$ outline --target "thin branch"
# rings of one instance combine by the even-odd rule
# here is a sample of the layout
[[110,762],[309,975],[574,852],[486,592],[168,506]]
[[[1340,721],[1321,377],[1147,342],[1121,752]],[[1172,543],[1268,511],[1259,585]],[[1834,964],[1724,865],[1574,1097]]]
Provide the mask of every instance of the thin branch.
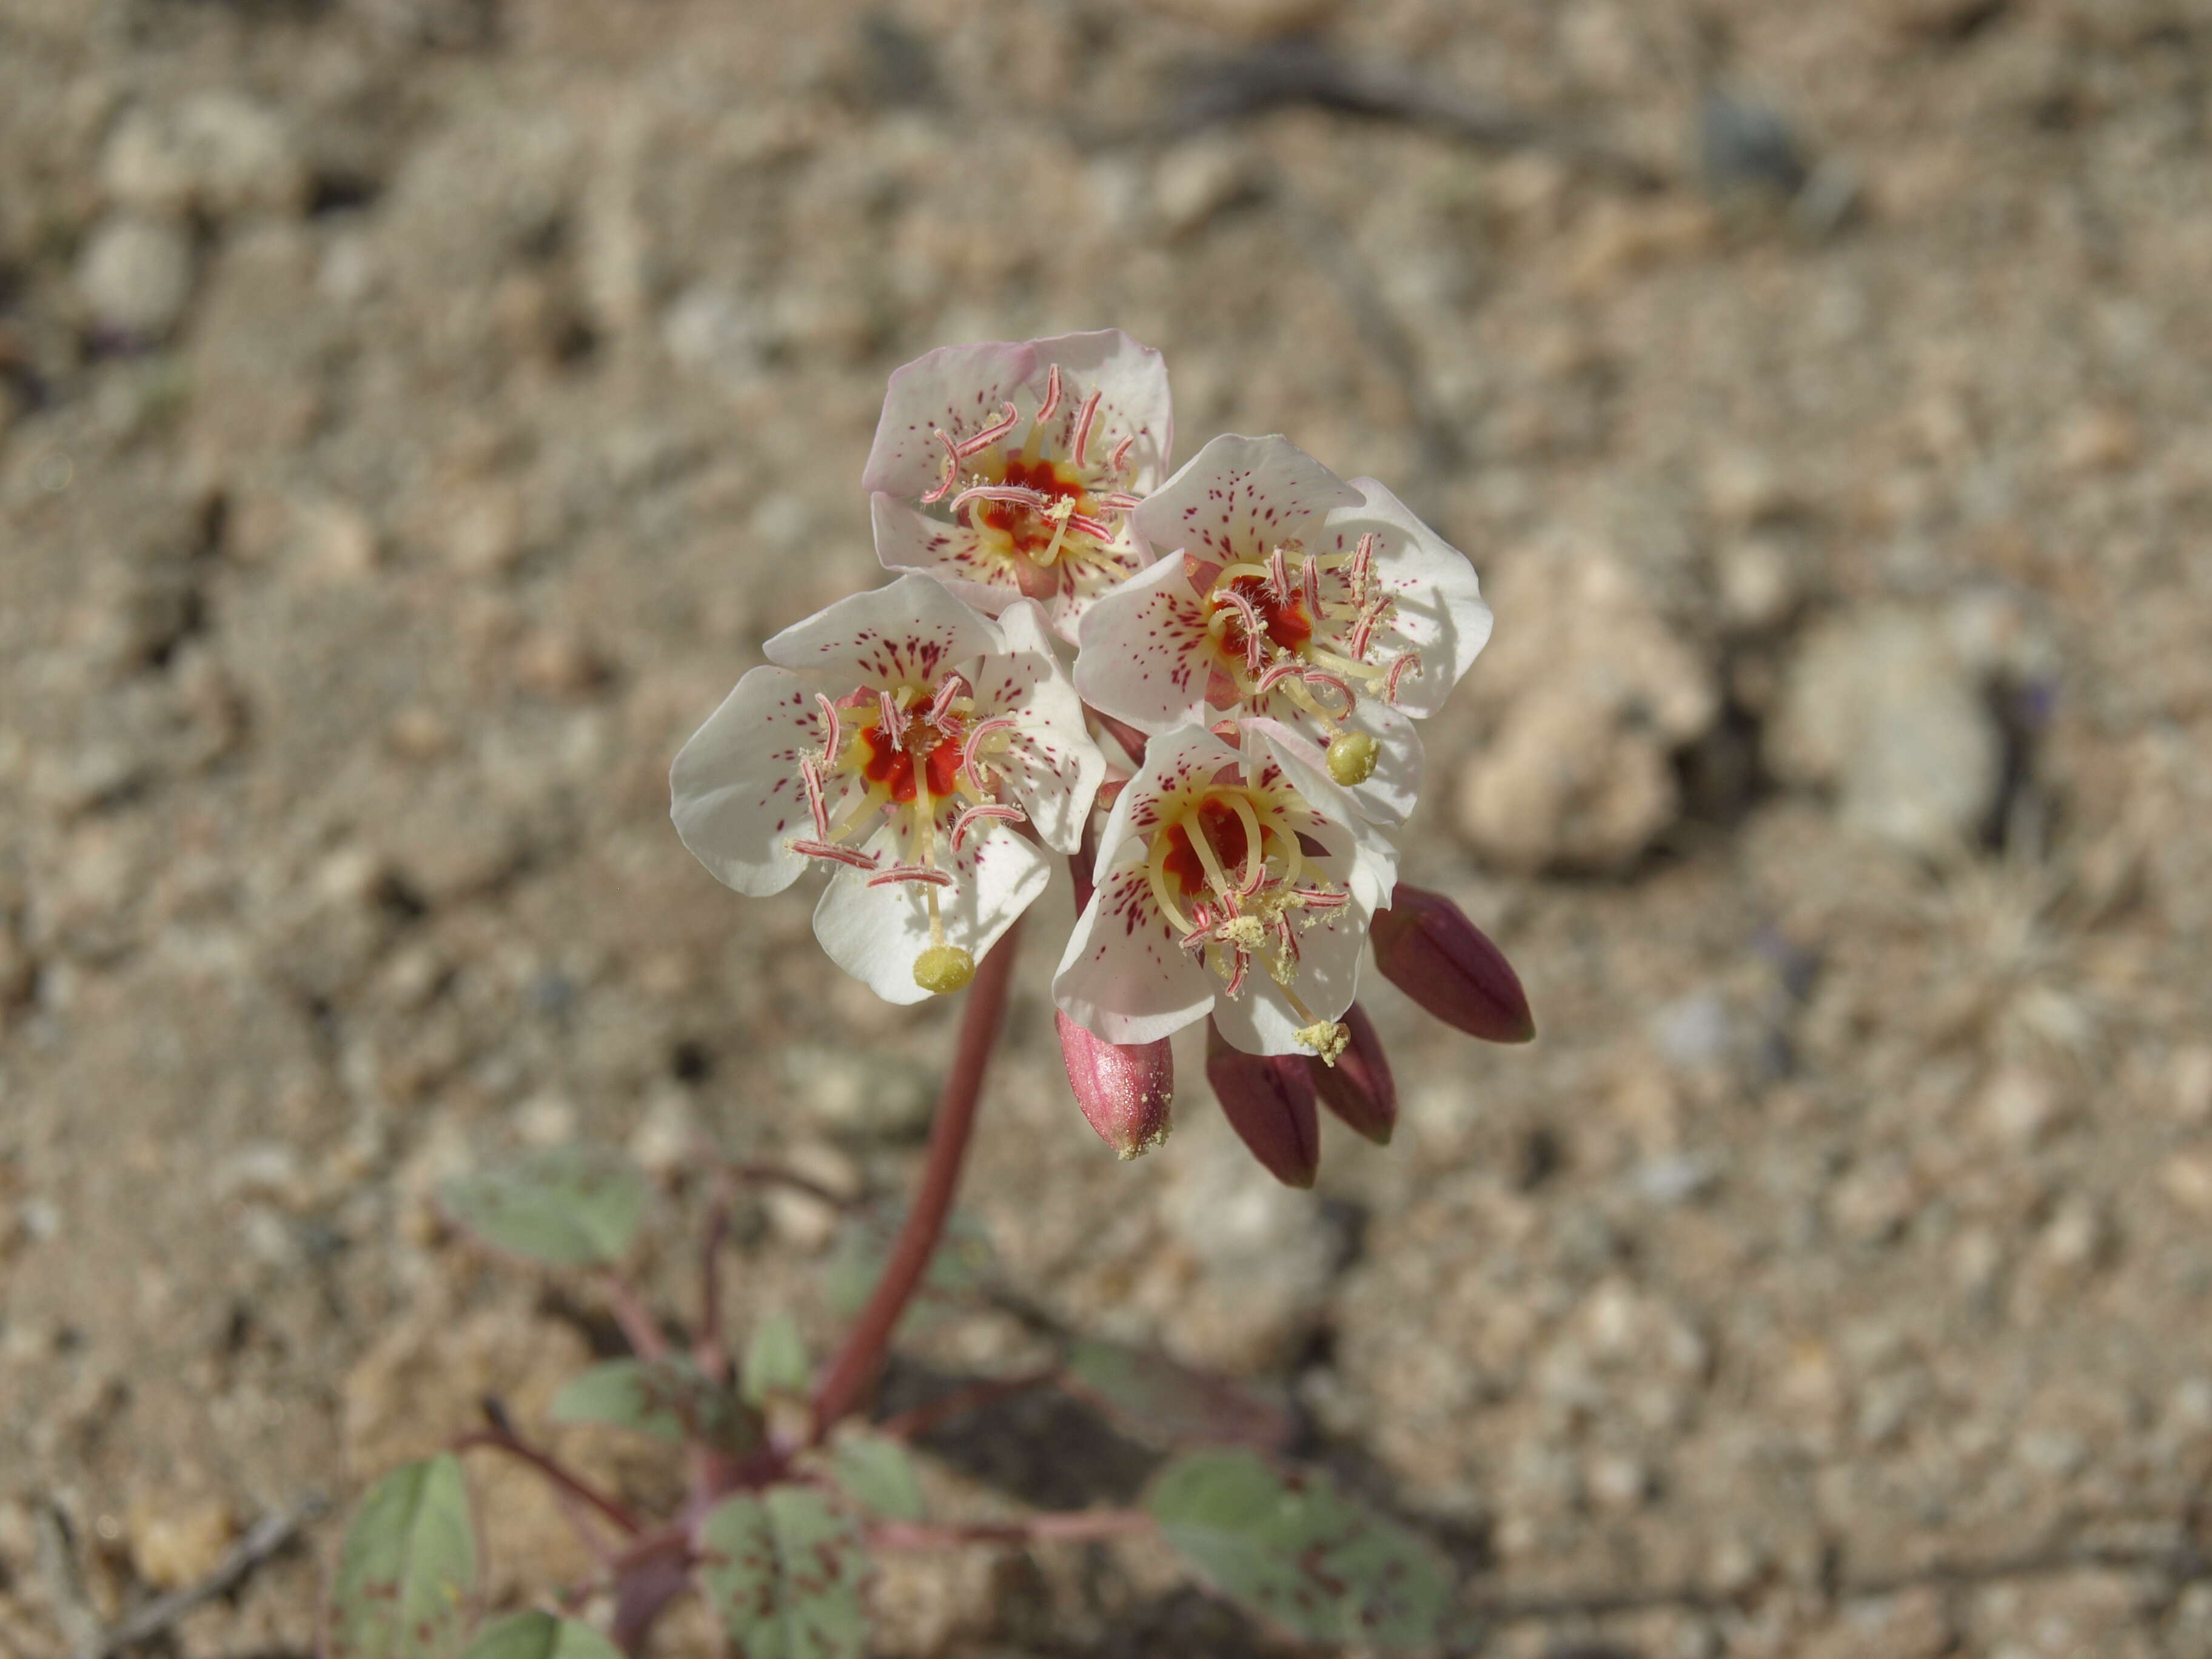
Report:
[[717,1383],[729,1380],[729,1360],[725,1348],[720,1258],[728,1231],[732,1200],[726,1178],[717,1178],[710,1201],[701,1246],[701,1303],[698,1333],[694,1346],[694,1359],[702,1372]]
[[738,1163],[727,1166],[727,1173],[734,1179],[752,1184],[780,1186],[814,1199],[842,1212],[854,1208],[854,1200],[797,1171],[783,1166],[758,1163]]
[[646,1361],[656,1361],[667,1357],[668,1343],[657,1322],[634,1286],[617,1272],[610,1267],[597,1275],[615,1321],[635,1352]]
[[1100,1510],[1036,1516],[1014,1522],[932,1523],[887,1522],[869,1528],[868,1540],[872,1547],[889,1549],[942,1549],[982,1544],[1029,1544],[1089,1542],[1152,1533],[1157,1523],[1141,1510]]
[[920,1285],[943,1234],[958,1187],[985,1074],[1004,1012],[1019,938],[1016,923],[979,963],[963,1014],[953,1064],[948,1073],[932,1131],[923,1176],[883,1274],[815,1395],[811,1439],[817,1441],[858,1403],[877,1374],[897,1323]]
[[458,1453],[482,1446],[497,1449],[531,1465],[556,1486],[599,1512],[626,1535],[634,1537],[641,1532],[642,1522],[625,1505],[586,1482],[552,1455],[526,1442],[507,1428],[495,1427],[466,1431],[449,1442],[449,1449]]
[[208,1575],[197,1583],[155,1599],[79,1650],[83,1659],[106,1659],[165,1633],[182,1617],[205,1603],[231,1593],[245,1582],[258,1567],[287,1549],[307,1526],[328,1509],[328,1500],[319,1494],[311,1494],[287,1510],[268,1516],[254,1524]]
[[1054,1382],[1060,1374],[1060,1368],[1057,1367],[1009,1378],[987,1380],[957,1388],[935,1399],[886,1419],[873,1425],[877,1433],[902,1440],[913,1440],[950,1420],[1003,1398]]

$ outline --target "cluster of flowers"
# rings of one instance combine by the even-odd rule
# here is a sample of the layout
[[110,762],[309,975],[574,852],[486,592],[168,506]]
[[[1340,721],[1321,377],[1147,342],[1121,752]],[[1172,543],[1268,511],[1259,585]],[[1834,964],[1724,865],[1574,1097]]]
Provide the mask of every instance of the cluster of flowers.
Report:
[[1395,1112],[1387,1066],[1352,999],[1364,945],[1423,1005],[1480,1036],[1523,1041],[1532,1028],[1511,969],[1446,901],[1397,884],[1395,833],[1413,806],[1422,765],[1415,721],[1435,714],[1487,640],[1492,620],[1471,564],[1372,479],[1342,480],[1281,436],[1214,438],[1170,477],[1170,392],[1161,355],[1115,330],[938,349],[894,373],[866,473],[878,557],[900,577],[781,632],[675,760],[673,820],[685,844],[720,881],[749,896],[781,892],[815,864],[830,870],[814,929],[834,961],[895,1004],[954,991],[1048,882],[1048,852],[1071,858],[1080,914],[1052,981],[1071,1082],[1093,1127],[1126,1158],[1165,1138],[1172,1088],[1166,1038],[1210,1018],[1209,1076],[1248,1144],[1279,1177],[1310,1183],[1317,1146],[1316,1095],[1367,1134],[1387,1139]]

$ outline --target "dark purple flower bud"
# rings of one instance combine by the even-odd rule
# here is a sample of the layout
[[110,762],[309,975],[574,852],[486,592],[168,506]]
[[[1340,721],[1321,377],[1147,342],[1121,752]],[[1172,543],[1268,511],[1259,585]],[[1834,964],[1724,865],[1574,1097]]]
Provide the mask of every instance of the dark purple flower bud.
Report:
[[1208,1021],[1207,1077],[1230,1121],[1254,1155],[1272,1175],[1288,1186],[1306,1188],[1315,1184],[1320,1151],[1315,1086],[1309,1071],[1310,1057],[1300,1054],[1276,1056],[1251,1055],[1232,1047]]
[[1321,1102],[1355,1132],[1380,1146],[1390,1143],[1399,1112],[1395,1085],[1378,1033],[1361,1007],[1354,1002],[1342,1018],[1351,1034],[1349,1045],[1332,1066],[1313,1056],[1305,1062]]
[[1109,1044],[1057,1011],[1055,1016],[1066,1074],[1079,1105],[1095,1132],[1124,1160],[1136,1158],[1165,1142],[1172,1127],[1173,1065],[1169,1041],[1132,1045]]
[[1445,896],[1402,883],[1397,884],[1389,908],[1375,911],[1369,927],[1376,962],[1382,974],[1421,1007],[1445,1023],[1482,1040],[1504,1043],[1527,1042],[1536,1035],[1531,1010],[1516,975],[1499,949]]

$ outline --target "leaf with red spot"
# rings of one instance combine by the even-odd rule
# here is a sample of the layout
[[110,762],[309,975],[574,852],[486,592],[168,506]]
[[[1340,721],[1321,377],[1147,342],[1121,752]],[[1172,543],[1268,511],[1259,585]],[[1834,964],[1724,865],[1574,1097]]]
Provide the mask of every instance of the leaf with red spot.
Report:
[[1145,1504],[1165,1538],[1224,1595],[1304,1638],[1377,1649],[1435,1643],[1453,1597],[1450,1568],[1439,1552],[1419,1537],[1343,1494],[1319,1471],[1285,1475],[1250,1451],[1194,1453],[1172,1462],[1156,1477]]
[[1060,1385],[1099,1409],[1140,1439],[1162,1447],[1232,1443],[1272,1449],[1287,1443],[1294,1425],[1284,1402],[1231,1379],[1188,1369],[1155,1352],[1085,1338],[1072,1347]]
[[344,1540],[331,1585],[326,1659],[448,1659],[461,1650],[477,1576],[477,1544],[464,1477],[457,1459],[447,1455],[404,1466],[384,1476],[365,1496]]
[[461,1659],[623,1659],[620,1651],[605,1637],[585,1624],[538,1610],[520,1612],[485,1628],[467,1648]]
[[456,1222],[497,1249],[546,1266],[568,1268],[611,1264],[626,1254],[643,1215],[647,1194],[643,1175],[629,1162],[572,1146],[544,1150],[506,1166],[447,1182],[440,1191],[443,1206]]
[[700,1530],[700,1582],[732,1647],[748,1659],[865,1659],[871,1633],[861,1592],[868,1565],[856,1522],[834,1510],[820,1492],[805,1486],[787,1486],[728,1498],[709,1514]]
[[708,1377],[687,1359],[673,1356],[653,1361],[629,1357],[602,1362],[571,1378],[555,1395],[549,1413],[555,1422],[604,1424],[667,1441],[693,1440],[735,1455],[749,1448],[757,1425],[733,1392]]

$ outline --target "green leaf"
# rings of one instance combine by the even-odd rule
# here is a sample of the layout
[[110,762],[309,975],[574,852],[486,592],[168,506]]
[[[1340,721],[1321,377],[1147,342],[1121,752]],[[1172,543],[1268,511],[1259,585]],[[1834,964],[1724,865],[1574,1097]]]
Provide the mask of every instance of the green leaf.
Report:
[[642,1174],[627,1161],[573,1146],[540,1151],[511,1165],[448,1182],[441,1189],[442,1202],[454,1220],[496,1249],[550,1267],[573,1267],[611,1264],[625,1255],[642,1217],[647,1189]]
[[375,1484],[363,1499],[344,1540],[331,1583],[329,1659],[446,1659],[460,1649],[477,1571],[477,1540],[464,1477],[457,1459],[445,1455],[396,1468]]
[[1295,1425],[1281,1401],[1225,1378],[1189,1370],[1158,1353],[1085,1338],[1074,1344],[1061,1377],[1062,1386],[1102,1411],[1142,1439],[1166,1447],[1225,1443],[1271,1449],[1287,1444]]
[[483,1630],[466,1649],[462,1659],[623,1659],[619,1651],[609,1640],[586,1625],[533,1609],[515,1614]]
[[1307,1639],[1389,1648],[1434,1642],[1452,1601],[1452,1577],[1444,1558],[1426,1541],[1344,1495],[1319,1471],[1285,1476],[1249,1450],[1193,1453],[1170,1463],[1156,1479],[1146,1504],[1169,1542],[1193,1562],[1223,1593]]
[[706,1558],[698,1575],[732,1646],[748,1659],[864,1659],[870,1630],[860,1594],[867,1563],[855,1524],[833,1510],[818,1491],[786,1485],[771,1488],[760,1497],[742,1495],[727,1499],[707,1517],[700,1538]]
[[[956,1212],[951,1218],[905,1318],[944,1311],[948,1305],[975,1301],[994,1274],[995,1261],[984,1230],[975,1218]],[[848,1319],[857,1315],[865,1305],[884,1270],[902,1218],[900,1213],[878,1212],[855,1216],[848,1221],[828,1265],[824,1295],[834,1311]]]
[[762,1321],[751,1333],[741,1370],[740,1395],[747,1404],[758,1407],[773,1394],[804,1397],[811,1386],[811,1367],[804,1340],[789,1315],[776,1311]]
[[687,1359],[673,1357],[654,1362],[625,1357],[596,1364],[564,1384],[552,1401],[549,1414],[556,1422],[605,1424],[669,1442],[691,1438],[730,1451],[742,1450],[752,1443],[752,1425],[735,1394],[712,1381]]
[[830,1450],[830,1474],[836,1485],[859,1506],[890,1518],[908,1521],[922,1520],[926,1508],[918,1475],[905,1445],[885,1436],[855,1431],[841,1437]]

